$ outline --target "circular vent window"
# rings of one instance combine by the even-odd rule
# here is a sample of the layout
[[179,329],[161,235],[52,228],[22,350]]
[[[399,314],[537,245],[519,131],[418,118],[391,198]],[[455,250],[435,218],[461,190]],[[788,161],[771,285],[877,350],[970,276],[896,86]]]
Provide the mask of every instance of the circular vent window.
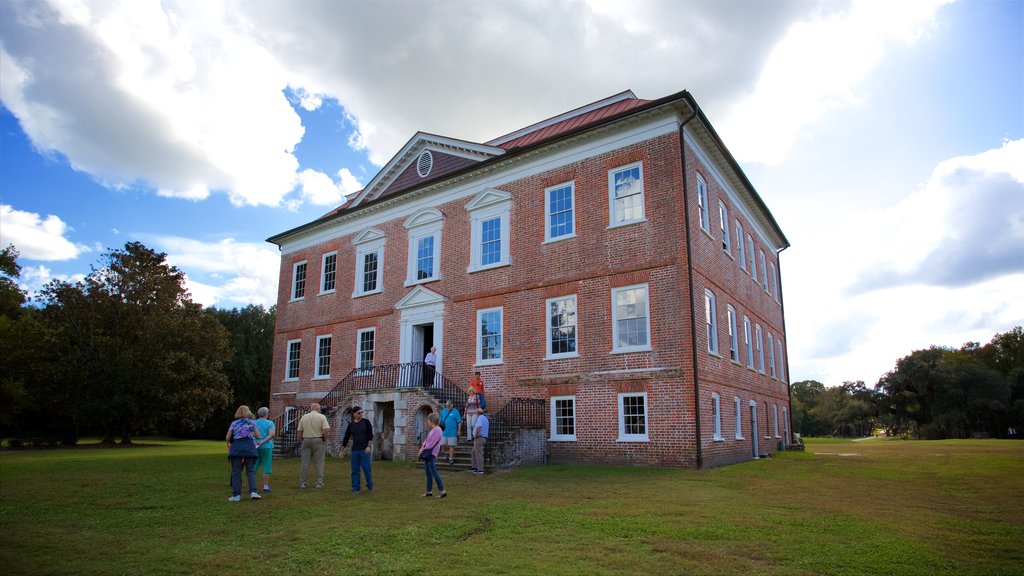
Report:
[[431,171],[433,161],[432,154],[429,150],[422,152],[417,161],[417,171],[420,177],[426,177]]

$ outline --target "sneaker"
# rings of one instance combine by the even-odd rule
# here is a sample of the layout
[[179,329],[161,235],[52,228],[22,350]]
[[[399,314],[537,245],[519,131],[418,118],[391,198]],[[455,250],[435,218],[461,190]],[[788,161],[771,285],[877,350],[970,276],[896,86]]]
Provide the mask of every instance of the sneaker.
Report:
[[300,482],[299,488],[301,489],[305,489],[306,487],[306,486],[305,482]]
[[439,498],[444,498],[447,496],[447,492],[446,491],[442,491],[439,496]]
[[268,493],[272,491],[268,485],[264,485],[262,489],[264,493]]
[[359,494],[362,492],[359,490],[352,490],[352,494]]
[[454,458],[448,458],[448,461],[447,461],[449,465],[453,465],[454,463]]
[[475,468],[471,468],[468,470],[467,471],[471,473],[476,473],[477,471],[477,469]]
[[234,495],[236,496],[229,497],[227,500],[230,502],[240,502],[241,498],[240,499],[240,495]]
[[254,500],[258,500],[262,498],[261,497],[259,493],[253,490],[250,494],[250,498]]
[[474,470],[473,469],[472,474],[477,475],[484,475],[484,471],[482,470]]
[[432,492],[426,492],[422,494],[421,497],[432,497]]
[[324,484],[320,482],[318,482],[315,486],[315,488],[320,489],[324,488]]

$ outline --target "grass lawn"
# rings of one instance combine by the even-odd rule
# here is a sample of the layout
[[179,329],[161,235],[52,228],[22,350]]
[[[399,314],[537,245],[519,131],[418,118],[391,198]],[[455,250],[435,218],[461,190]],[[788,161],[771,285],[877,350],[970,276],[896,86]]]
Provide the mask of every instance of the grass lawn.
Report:
[[376,492],[352,496],[348,486],[348,462],[328,458],[325,490],[297,489],[298,460],[275,461],[274,491],[259,502],[229,503],[228,467],[222,442],[164,440],[149,447],[0,452],[0,574],[424,574],[550,574],[991,575],[1024,575],[1024,441],[904,441],[816,442],[811,439],[805,452],[705,471],[551,465],[513,470],[482,477],[444,472],[449,498],[423,500],[423,473],[409,464],[374,463]]

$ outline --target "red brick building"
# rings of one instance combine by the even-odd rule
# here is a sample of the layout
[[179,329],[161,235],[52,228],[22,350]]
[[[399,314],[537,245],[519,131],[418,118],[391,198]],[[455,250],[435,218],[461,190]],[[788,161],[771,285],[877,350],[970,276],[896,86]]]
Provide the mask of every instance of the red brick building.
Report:
[[[331,418],[345,419],[344,407],[359,402],[378,429],[377,457],[414,460],[424,416],[446,395],[461,394],[475,371],[482,372],[492,418],[509,417],[501,410],[527,398],[543,410],[532,434],[521,426],[500,460],[527,463],[541,460],[697,467],[722,465],[769,454],[788,443],[790,406],[778,254],[789,245],[781,229],[690,94],[685,91],[656,100],[640,100],[627,91],[481,144],[418,132],[361,192],[324,217],[269,239],[282,253],[272,389],[272,411],[294,417],[313,400],[337,407]],[[438,348],[437,377],[424,389],[423,358],[431,346]]]

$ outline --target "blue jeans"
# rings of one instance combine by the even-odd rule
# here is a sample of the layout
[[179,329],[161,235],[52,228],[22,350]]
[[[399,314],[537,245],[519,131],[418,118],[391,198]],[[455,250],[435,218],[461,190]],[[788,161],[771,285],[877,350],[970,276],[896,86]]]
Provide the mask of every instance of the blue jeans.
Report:
[[241,493],[241,474],[244,466],[247,476],[248,485],[251,492],[257,491],[255,467],[256,457],[231,457],[231,480],[233,496],[239,496]]
[[360,481],[360,469],[365,476],[366,485],[369,490],[373,490],[373,483],[371,469],[371,458],[372,454],[368,453],[363,450],[352,450],[351,455],[351,470],[352,492],[358,492],[361,490]]
[[435,480],[438,488],[442,493],[444,489],[443,483],[436,466],[436,456],[432,456],[424,462],[424,468],[426,476],[426,492],[431,494],[433,481]]

